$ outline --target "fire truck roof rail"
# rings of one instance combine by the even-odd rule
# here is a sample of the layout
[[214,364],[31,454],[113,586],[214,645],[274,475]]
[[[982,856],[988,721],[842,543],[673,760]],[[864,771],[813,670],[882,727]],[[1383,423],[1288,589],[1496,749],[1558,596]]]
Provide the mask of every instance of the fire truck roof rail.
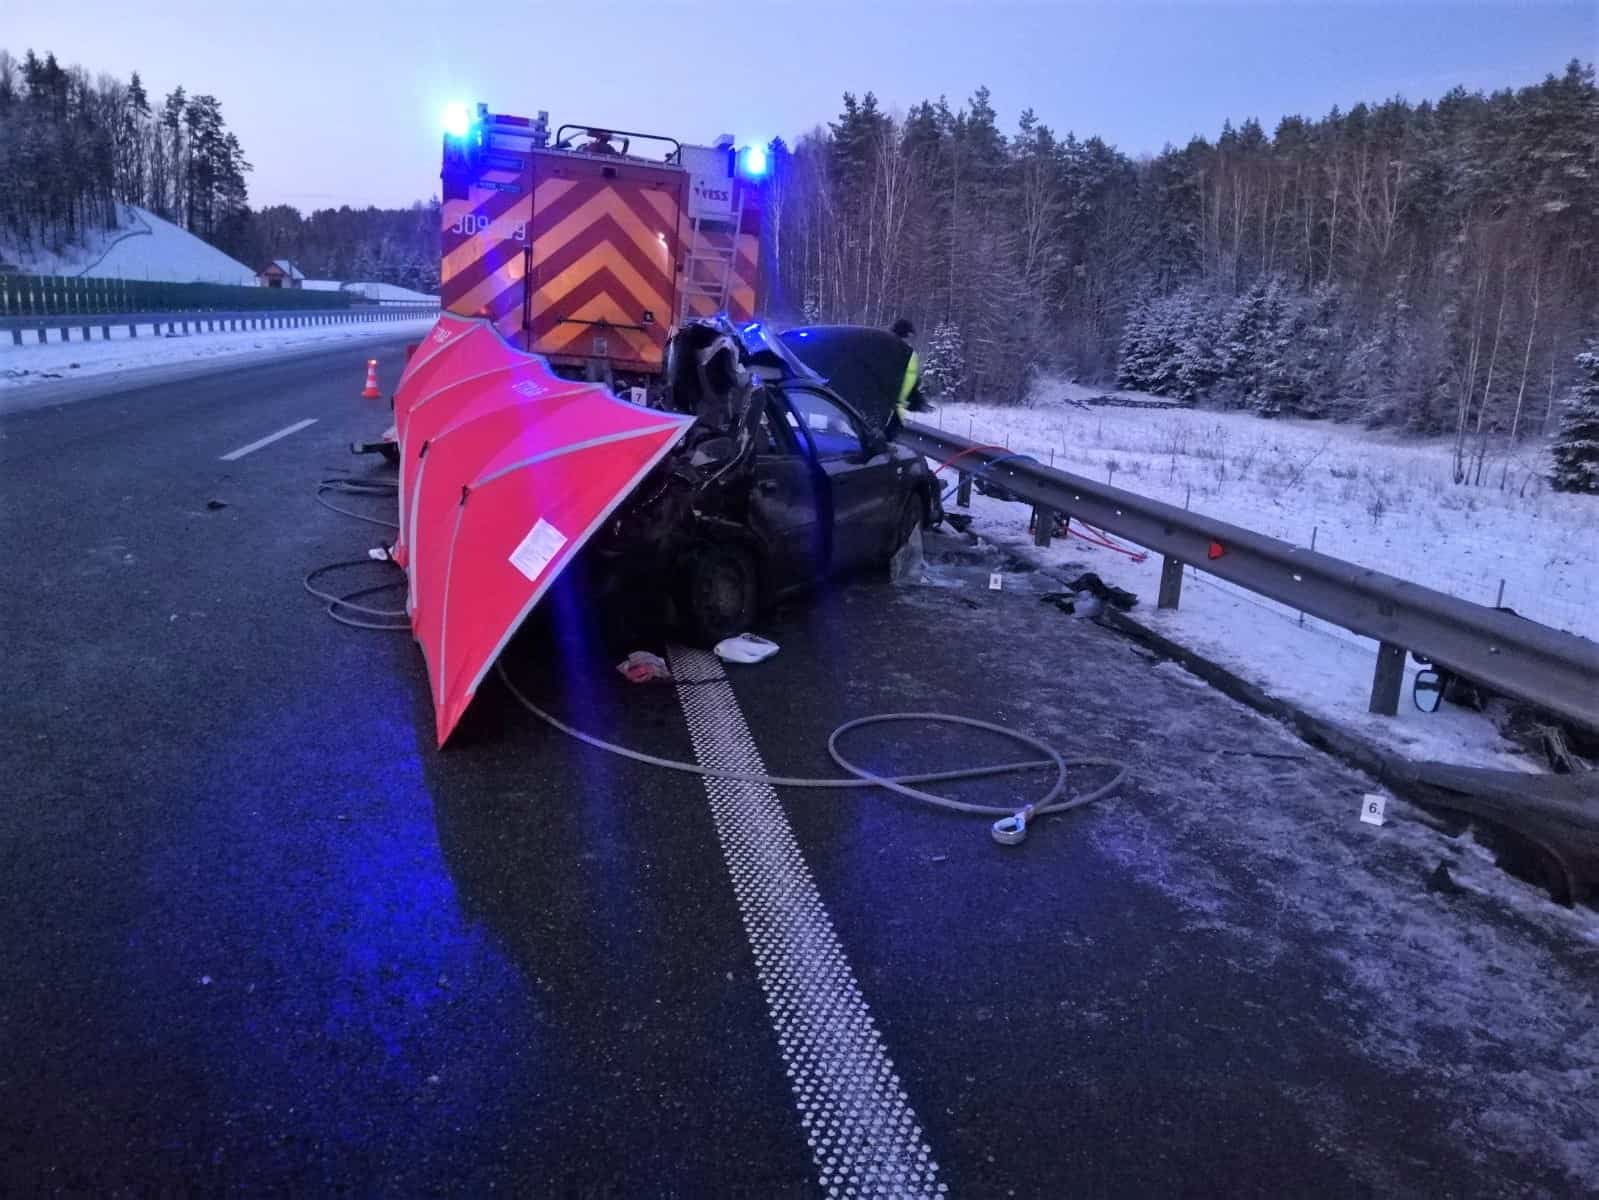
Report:
[[619,152],[626,157],[631,139],[635,138],[668,144],[672,148],[663,161],[671,162],[679,160],[681,153],[681,143],[676,139],[662,135],[604,128],[600,126],[584,124],[564,124],[557,130],[555,145],[557,149],[567,148],[568,132],[584,133],[611,138],[619,138],[623,140],[623,149]]

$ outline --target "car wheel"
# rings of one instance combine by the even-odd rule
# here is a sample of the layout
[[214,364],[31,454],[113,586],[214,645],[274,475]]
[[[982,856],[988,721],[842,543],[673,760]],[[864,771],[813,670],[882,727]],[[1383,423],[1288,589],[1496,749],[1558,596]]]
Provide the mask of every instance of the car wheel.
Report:
[[681,605],[687,632],[692,639],[706,646],[746,631],[753,623],[758,612],[759,584],[755,561],[747,551],[735,546],[713,543],[700,546],[689,554],[683,576]]

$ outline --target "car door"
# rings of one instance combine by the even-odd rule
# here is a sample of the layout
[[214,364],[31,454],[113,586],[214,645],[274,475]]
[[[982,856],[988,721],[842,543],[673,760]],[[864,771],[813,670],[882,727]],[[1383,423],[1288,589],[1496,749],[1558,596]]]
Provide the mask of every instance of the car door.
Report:
[[757,441],[750,503],[751,525],[769,548],[769,584],[776,592],[819,580],[828,571],[829,547],[821,515],[825,509],[826,479],[817,473],[806,443],[800,438],[796,420],[779,392],[767,388],[756,432]]
[[847,569],[867,565],[880,557],[898,515],[896,468],[881,438],[867,436],[858,417],[824,390],[790,382],[783,389],[794,427],[808,440],[814,462],[826,480],[826,501],[819,515],[831,548],[830,569]]

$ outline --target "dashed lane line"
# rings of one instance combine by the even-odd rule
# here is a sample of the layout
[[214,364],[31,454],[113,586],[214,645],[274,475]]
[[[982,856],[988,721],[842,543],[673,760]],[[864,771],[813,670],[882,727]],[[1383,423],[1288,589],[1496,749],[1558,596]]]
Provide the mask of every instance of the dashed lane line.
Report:
[[317,422],[317,418],[307,418],[223,455],[220,460],[231,462],[295,433]]

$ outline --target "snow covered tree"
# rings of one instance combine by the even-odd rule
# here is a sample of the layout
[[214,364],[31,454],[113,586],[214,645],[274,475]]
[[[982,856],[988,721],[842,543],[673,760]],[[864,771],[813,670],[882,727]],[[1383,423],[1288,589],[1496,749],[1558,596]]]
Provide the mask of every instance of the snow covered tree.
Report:
[[1176,396],[1178,392],[1178,345],[1191,322],[1190,299],[1186,293],[1180,292],[1161,299],[1151,306],[1146,315],[1146,367],[1142,374],[1142,389],[1156,395]]
[[1242,408],[1261,408],[1264,369],[1270,352],[1269,342],[1275,319],[1275,298],[1267,281],[1260,281],[1237,299],[1226,317],[1221,349],[1222,375],[1228,406]]
[[964,385],[966,374],[963,339],[959,327],[946,319],[940,322],[934,330],[922,360],[922,378],[926,385],[925,389],[931,398],[954,399]]
[[1178,293],[1176,311],[1178,326],[1173,347],[1175,386],[1170,393],[1187,403],[1194,404],[1208,397],[1222,375],[1223,363],[1220,353],[1221,326],[1219,309],[1214,297],[1197,288]]
[[1281,355],[1277,385],[1280,403],[1294,415],[1310,417],[1330,416],[1338,398],[1338,388],[1347,355],[1349,332],[1343,321],[1341,288],[1323,283],[1305,301],[1293,305],[1287,323],[1279,326],[1278,337]]
[[1314,362],[1304,357],[1307,341],[1305,336],[1309,321],[1309,305],[1285,290],[1276,278],[1268,286],[1268,324],[1265,330],[1259,381],[1254,399],[1255,410],[1266,417],[1302,411],[1313,385]]
[[1116,381],[1119,386],[1134,390],[1147,390],[1156,364],[1158,345],[1152,335],[1152,311],[1155,302],[1147,298],[1134,304],[1129,310],[1123,328],[1118,357]]
[[1577,385],[1573,399],[1563,417],[1551,451],[1553,462],[1550,480],[1555,491],[1599,494],[1599,348],[1577,355],[1577,362],[1584,376]]

